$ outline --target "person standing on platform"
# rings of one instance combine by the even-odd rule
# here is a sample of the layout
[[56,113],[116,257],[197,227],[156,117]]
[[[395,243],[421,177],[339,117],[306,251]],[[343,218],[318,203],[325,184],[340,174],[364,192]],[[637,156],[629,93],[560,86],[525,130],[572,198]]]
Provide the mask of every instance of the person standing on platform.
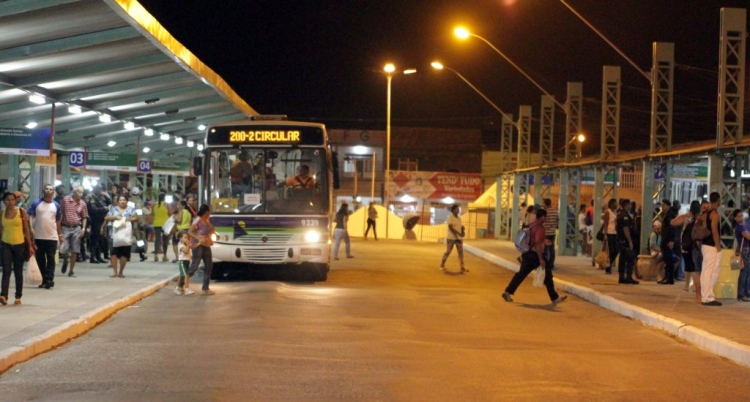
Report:
[[367,226],[364,237],[367,241],[367,237],[370,230],[372,227],[374,237],[376,241],[378,240],[377,236],[376,227],[376,219],[378,218],[378,214],[375,205],[375,201],[371,201],[367,211],[368,216],[367,221]]
[[336,225],[334,231],[334,235],[335,241],[333,250],[334,260],[338,260],[338,253],[341,241],[343,240],[345,244],[345,249],[347,258],[352,258],[350,240],[347,229],[349,216],[348,205],[349,204],[343,203],[340,207],[335,216]]
[[619,278],[618,283],[623,284],[639,284],[639,282],[632,277],[635,264],[636,255],[636,251],[634,247],[634,238],[635,234],[633,218],[630,214],[631,204],[627,198],[620,201],[621,208],[618,212],[616,223],[617,240],[619,251],[619,259],[618,268]]
[[675,277],[675,265],[678,261],[675,254],[682,251],[676,249],[676,238],[679,237],[679,229],[672,226],[672,221],[677,218],[677,213],[670,201],[666,199],[662,201],[662,238],[660,246],[665,264],[665,273],[664,278],[657,284],[668,285],[673,285]]
[[703,258],[701,276],[701,301],[703,306],[720,306],[723,304],[715,299],[713,289],[718,279],[720,268],[721,252],[722,246],[719,229],[719,215],[717,211],[721,198],[719,192],[712,192],[709,197],[710,207],[706,213],[705,222],[706,226],[710,231],[710,235],[701,240],[701,252]]
[[544,204],[544,208],[547,212],[544,224],[545,234],[545,253],[548,263],[547,269],[551,270],[554,269],[555,257],[556,259],[555,247],[556,233],[559,226],[559,214],[557,210],[553,208],[551,199],[547,198],[543,200]]
[[617,258],[618,252],[616,238],[617,238],[616,223],[617,216],[615,212],[617,205],[617,200],[613,198],[609,200],[609,201],[603,216],[603,230],[605,234],[606,248],[609,255],[609,265],[605,270],[605,274],[611,274],[615,259]]
[[155,251],[154,262],[157,262],[159,254],[163,253],[162,262],[168,262],[167,254],[169,238],[170,233],[164,233],[162,227],[170,216],[170,210],[168,204],[165,202],[166,194],[160,193],[158,197],[158,202],[153,207],[153,213],[154,217],[153,223],[155,234]]
[[35,257],[39,267],[42,277],[42,282],[39,286],[39,288],[51,289],[54,285],[55,257],[59,241],[62,239],[62,228],[61,224],[62,214],[61,207],[53,198],[55,191],[51,184],[45,184],[43,190],[43,197],[32,204],[29,210],[30,224],[31,233],[34,239],[37,251]]
[[[68,274],[69,277],[75,277],[74,269],[78,252],[80,249],[83,236],[83,230],[89,218],[88,211],[86,204],[82,199],[83,193],[83,187],[79,186],[74,188],[72,195],[64,197],[61,207],[62,211],[62,231],[63,235],[62,244],[62,252],[70,252],[70,270]],[[68,266],[64,260],[62,267],[62,273],[66,273]]]
[[[104,258],[109,257],[109,242],[106,235],[102,232],[106,214],[107,215],[112,204],[112,200],[103,190],[102,185],[95,185],[88,205],[91,225],[90,238],[90,263],[95,264],[104,263],[108,262]],[[105,228],[104,233],[107,233]]]
[[507,302],[513,302],[512,297],[525,278],[540,265],[544,268],[545,273],[544,284],[551,300],[553,304],[559,304],[567,299],[567,295],[561,296],[555,290],[552,271],[548,269],[547,263],[544,258],[544,248],[545,234],[543,224],[547,214],[547,210],[539,209],[536,214],[536,223],[532,223],[530,227],[529,250],[521,255],[522,262],[519,270],[513,277],[501,297]]
[[215,293],[209,288],[213,265],[211,247],[213,243],[212,237],[215,233],[215,229],[210,220],[210,207],[207,203],[200,206],[198,213],[198,218],[193,221],[188,232],[191,238],[196,239],[199,245],[195,247],[188,275],[192,277],[199,268],[201,261],[204,263],[204,274],[202,288],[203,295],[209,296]]

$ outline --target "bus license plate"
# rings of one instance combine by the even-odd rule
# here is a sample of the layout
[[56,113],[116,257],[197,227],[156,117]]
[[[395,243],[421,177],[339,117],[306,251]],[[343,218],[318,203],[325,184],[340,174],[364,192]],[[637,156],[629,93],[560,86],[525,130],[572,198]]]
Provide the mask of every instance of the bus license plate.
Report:
[[320,249],[314,248],[302,248],[301,251],[301,255],[314,255],[318,256],[322,255],[322,251]]

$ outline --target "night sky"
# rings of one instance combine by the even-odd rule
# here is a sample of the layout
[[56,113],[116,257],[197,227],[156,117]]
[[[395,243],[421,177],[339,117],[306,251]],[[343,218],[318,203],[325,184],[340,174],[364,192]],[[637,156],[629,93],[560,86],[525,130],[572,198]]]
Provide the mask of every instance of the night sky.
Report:
[[[567,81],[582,81],[584,86],[584,127],[593,140],[586,143],[586,153],[598,151],[601,120],[601,81],[603,65],[619,65],[622,69],[621,149],[648,148],[650,101],[650,83],[557,0],[342,0],[320,1],[299,0],[227,1],[184,0],[178,2],[158,0],[139,0],[182,44],[220,75],[260,114],[287,114],[291,119],[319,121],[331,128],[384,129],[386,110],[386,77],[380,72],[387,61],[401,68],[418,68],[418,74],[393,78],[392,125],[491,129],[499,123],[499,114],[451,71],[433,71],[429,63],[437,59],[461,73],[503,110],[517,116],[519,105],[530,104],[537,121],[541,92],[483,42],[474,37],[462,42],[452,35],[453,28],[460,24],[493,43],[561,102],[565,103]],[[718,75],[720,7],[750,7],[749,0],[566,0],[619,47],[645,71],[650,70],[652,42],[674,42],[676,52],[674,143],[715,138]],[[565,115],[557,109],[555,148],[563,143]],[[534,143],[538,143],[538,125],[532,131]]]

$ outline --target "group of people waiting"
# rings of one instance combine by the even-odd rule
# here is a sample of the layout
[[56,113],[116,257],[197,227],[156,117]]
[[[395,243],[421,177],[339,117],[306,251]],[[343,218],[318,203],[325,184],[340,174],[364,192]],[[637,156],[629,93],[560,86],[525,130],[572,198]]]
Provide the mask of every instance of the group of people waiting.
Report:
[[[653,221],[653,231],[650,235],[647,247],[656,264],[664,269],[664,275],[657,283],[661,285],[674,285],[676,280],[685,280],[683,291],[696,290],[696,299],[706,306],[722,306],[721,302],[715,299],[713,289],[718,279],[722,245],[721,240],[721,222],[717,211],[720,201],[719,192],[711,192],[708,201],[693,201],[688,211],[681,214],[679,202],[661,201],[661,207]],[[619,284],[639,284],[633,277],[642,278],[637,271],[636,260],[640,247],[638,243],[640,229],[638,225],[641,217],[631,212],[631,202],[626,199],[611,199],[601,215],[602,229],[602,248],[609,253],[609,264],[605,269],[605,273],[610,274],[618,257]],[[750,224],[745,225],[741,210],[735,210],[732,214],[735,224],[735,234],[737,238],[738,250],[746,261],[750,264]],[[750,301],[750,276],[742,271],[738,288],[738,300]],[[684,278],[680,275],[684,266]]]
[[[175,258],[172,262],[179,262],[180,280],[174,292],[178,294],[193,294],[189,289],[189,279],[203,262],[205,271],[202,290],[205,295],[215,294],[209,288],[212,265],[211,244],[215,230],[210,221],[210,208],[206,203],[196,210],[196,197],[189,193],[183,201],[178,194],[172,203],[165,202],[165,193],[160,193],[156,204],[148,199],[142,201],[140,188],[131,190],[115,185],[108,194],[99,184],[89,192],[78,186],[73,188],[70,195],[65,195],[65,187],[44,184],[42,197],[32,203],[27,211],[17,205],[21,199],[20,192],[4,192],[2,199],[4,208],[1,213],[0,226],[0,261],[2,265],[2,278],[0,289],[0,304],[7,305],[11,273],[15,278],[15,304],[20,304],[23,292],[23,264],[31,258],[36,260],[43,280],[38,288],[51,289],[55,286],[55,259],[58,252],[62,263],[61,273],[74,278],[76,262],[109,263],[113,270],[111,278],[125,278],[124,271],[134,248],[140,255],[141,261],[145,261],[149,236],[155,237],[155,262],[160,254],[164,255],[162,261],[169,261],[167,257],[168,243],[172,240]],[[168,233],[162,228],[170,217],[174,223]]]

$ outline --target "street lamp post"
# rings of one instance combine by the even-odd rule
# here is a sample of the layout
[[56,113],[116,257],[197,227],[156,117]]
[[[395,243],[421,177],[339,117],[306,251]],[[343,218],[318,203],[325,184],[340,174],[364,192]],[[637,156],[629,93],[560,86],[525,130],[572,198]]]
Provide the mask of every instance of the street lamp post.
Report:
[[[388,238],[389,213],[390,209],[387,201],[390,182],[390,172],[391,128],[391,87],[392,79],[396,71],[395,64],[389,63],[384,66],[383,70],[386,74],[387,80],[387,100],[386,123],[386,147],[385,170],[385,181],[384,198],[383,202],[386,209],[386,238]],[[401,72],[406,75],[416,73],[417,69],[407,69]]]

